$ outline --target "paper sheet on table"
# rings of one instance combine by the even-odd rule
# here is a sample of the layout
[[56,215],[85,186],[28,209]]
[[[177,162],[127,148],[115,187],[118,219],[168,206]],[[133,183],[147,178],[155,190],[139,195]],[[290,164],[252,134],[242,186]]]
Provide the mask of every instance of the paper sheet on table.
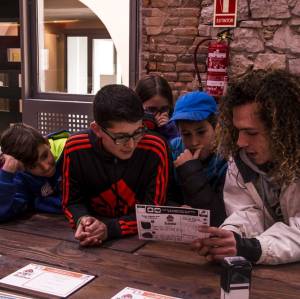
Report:
[[197,209],[182,207],[164,206],[144,205],[136,204],[136,215],[139,238],[145,240],[157,240],[190,243],[196,239],[207,237],[209,235],[199,232],[199,227],[204,225],[209,226],[210,224],[210,210]]
[[58,296],[62,297],[66,297],[94,278],[95,276],[83,274],[82,273],[67,271],[65,270],[47,266],[35,264],[30,264],[1,279],[0,282],[6,284],[23,288],[36,291]]
[[19,295],[14,294],[1,291],[0,292],[0,299],[34,299],[31,297],[26,297]]
[[178,297],[173,297],[160,294],[146,291],[141,290],[133,288],[127,287],[126,287],[113,297],[110,299],[183,299]]

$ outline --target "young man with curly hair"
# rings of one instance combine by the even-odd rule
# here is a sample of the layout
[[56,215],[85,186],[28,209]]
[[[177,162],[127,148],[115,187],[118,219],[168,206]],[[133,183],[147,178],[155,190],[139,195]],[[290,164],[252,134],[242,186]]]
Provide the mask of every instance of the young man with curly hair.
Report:
[[63,204],[65,214],[75,229],[75,237],[82,246],[100,245],[105,240],[129,236],[137,233],[137,227],[135,213],[135,204],[139,203],[159,205],[163,205],[165,201],[169,172],[168,148],[166,142],[156,134],[147,132],[143,124],[144,109],[141,101],[134,91],[125,86],[113,84],[105,86],[97,93],[93,104],[94,118],[89,130],[74,135],[68,139],[65,149]]
[[225,157],[231,157],[224,187],[224,196],[225,206],[228,217],[219,228],[209,227],[201,228],[201,231],[210,233],[210,238],[195,241],[195,247],[199,250],[199,254],[206,256],[208,260],[220,260],[227,256],[240,255],[255,263],[268,264],[278,264],[300,261],[300,203],[299,199],[300,189],[300,88],[298,79],[292,75],[282,71],[274,71],[270,73],[254,72],[232,85],[221,105],[220,123],[222,140],[220,145],[220,149]]

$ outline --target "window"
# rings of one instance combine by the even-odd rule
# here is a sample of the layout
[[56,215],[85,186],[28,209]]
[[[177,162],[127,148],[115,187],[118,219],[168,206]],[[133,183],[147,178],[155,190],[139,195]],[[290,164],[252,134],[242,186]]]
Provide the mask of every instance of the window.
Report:
[[114,65],[119,63],[116,49],[113,41],[107,29],[95,13],[78,0],[59,1],[47,0],[37,0],[38,24],[37,32],[38,36],[38,92],[64,92],[74,94],[94,94],[98,91],[100,87],[108,83],[122,83],[122,79],[121,68]]
[[[33,42],[34,49],[28,54],[33,53],[33,83],[35,95],[47,94],[51,93],[60,95],[69,94],[93,95],[104,85],[112,83],[121,83],[126,85],[135,84],[135,78],[128,78],[136,76],[137,66],[136,51],[137,47],[136,28],[137,24],[136,13],[132,14],[137,9],[136,1],[124,0],[99,1],[87,0],[34,0],[32,6],[32,36],[37,37]],[[130,28],[133,33],[130,35]]]
[[[21,7],[23,23],[22,28],[24,56],[23,65],[23,121],[41,129],[39,120],[42,113],[51,113],[51,122],[51,130],[65,128],[62,124],[70,123],[70,115],[79,115],[78,120],[83,115],[88,118],[84,125],[88,124],[91,119],[91,104],[95,94],[102,86],[113,83],[120,83],[130,86],[134,86],[138,75],[138,64],[137,46],[138,36],[137,32],[138,0],[34,0],[30,1],[22,0]],[[46,133],[45,124],[42,132]],[[59,114],[59,121],[56,120]]]

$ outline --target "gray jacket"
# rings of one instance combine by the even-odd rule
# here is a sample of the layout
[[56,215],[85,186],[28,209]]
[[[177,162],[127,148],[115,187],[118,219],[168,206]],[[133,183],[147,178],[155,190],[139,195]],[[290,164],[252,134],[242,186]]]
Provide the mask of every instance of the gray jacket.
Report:
[[266,264],[279,264],[300,261],[300,181],[299,179],[288,186],[283,186],[278,194],[282,216],[282,221],[277,221],[266,206],[266,199],[263,201],[261,193],[255,185],[249,170],[247,174],[247,167],[241,169],[246,163],[235,162],[233,159],[228,163],[228,167],[224,189],[224,199],[226,212],[229,216],[220,227],[233,231],[246,238],[255,238],[261,243],[262,254],[257,263]]

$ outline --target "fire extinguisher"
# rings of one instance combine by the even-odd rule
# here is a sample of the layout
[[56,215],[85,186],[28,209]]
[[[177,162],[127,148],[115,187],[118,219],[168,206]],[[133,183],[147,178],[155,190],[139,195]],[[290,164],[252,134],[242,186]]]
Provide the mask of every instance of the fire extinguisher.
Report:
[[217,39],[206,39],[201,41],[197,46],[194,53],[194,64],[197,76],[199,83],[199,90],[202,91],[203,90],[202,83],[197,63],[197,52],[199,47],[206,41],[210,41],[208,47],[207,67],[207,71],[206,92],[215,97],[219,97],[225,94],[227,86],[228,80],[227,70],[229,63],[229,42],[231,38],[229,30],[225,30],[217,34]]

